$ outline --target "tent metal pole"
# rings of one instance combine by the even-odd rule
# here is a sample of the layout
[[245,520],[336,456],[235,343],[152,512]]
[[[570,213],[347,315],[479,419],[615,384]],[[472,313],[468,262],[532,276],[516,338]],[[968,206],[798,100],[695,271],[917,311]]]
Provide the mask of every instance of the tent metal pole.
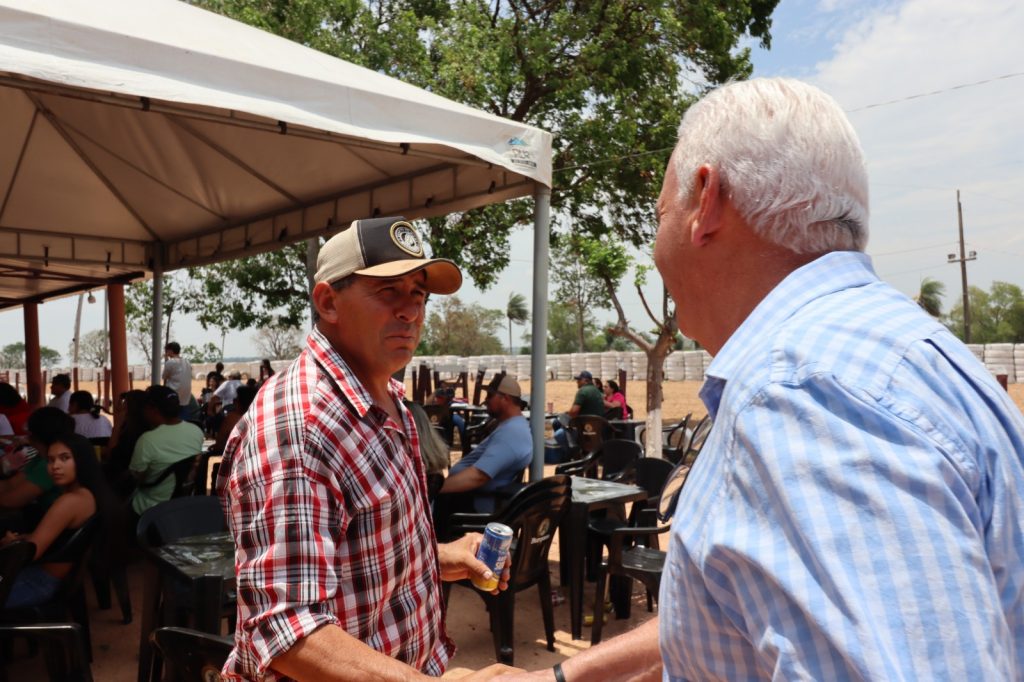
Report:
[[530,422],[533,447],[533,459],[530,469],[530,481],[537,481],[544,477],[544,445],[546,401],[546,357],[548,302],[548,272],[551,189],[537,182],[535,186],[533,276],[531,378],[530,408],[532,417]]
[[164,248],[162,244],[157,243],[153,245],[153,300],[151,332],[151,385],[159,385],[161,381],[161,363],[163,346],[161,342],[162,332],[162,319],[164,264]]

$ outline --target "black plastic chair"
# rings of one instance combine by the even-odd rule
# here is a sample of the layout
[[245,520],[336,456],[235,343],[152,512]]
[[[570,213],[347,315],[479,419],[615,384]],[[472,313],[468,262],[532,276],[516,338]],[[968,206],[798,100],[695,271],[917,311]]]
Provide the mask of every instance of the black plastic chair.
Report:
[[683,419],[671,428],[665,437],[665,443],[662,448],[662,457],[672,463],[677,464],[681,461],[688,442],[687,431],[692,413],[686,415]]
[[574,433],[581,452],[585,454],[596,451],[612,431],[610,423],[604,417],[589,415],[579,415],[570,419],[568,426],[569,430]]
[[212,682],[221,680],[220,672],[233,647],[233,638],[210,634],[186,628],[174,627],[165,627],[155,630],[150,637],[166,663],[164,680],[168,682]]
[[[77,624],[69,623],[51,624],[42,624],[0,625],[0,646],[6,647],[14,637],[25,639],[33,646],[39,646],[44,653],[46,666],[51,682],[92,682],[92,675],[82,627]],[[8,676],[5,668],[0,665],[0,682],[7,682]]]
[[84,575],[94,543],[101,528],[102,521],[99,515],[94,515],[72,534],[67,541],[57,546],[52,546],[37,560],[42,563],[70,563],[72,568],[62,581],[54,597],[48,602],[33,606],[14,609],[4,609],[0,614],[0,623],[10,625],[34,624],[49,622],[56,623],[65,622],[69,618],[80,625],[89,660],[92,661],[89,619],[84,588]]
[[[640,581],[645,586],[648,596],[648,610],[652,609],[652,595],[658,595],[666,553],[651,546],[653,539],[669,530],[679,496],[691,468],[689,464],[681,464],[673,468],[659,493],[658,506],[655,518],[651,520],[652,525],[622,525],[608,519],[598,519],[590,523],[590,533],[600,536],[608,546],[608,557],[598,567],[591,644],[600,642],[602,630],[604,596],[609,576],[619,576]],[[622,592],[621,598],[614,600],[617,618],[629,617],[631,585],[630,581]]]
[[169,477],[174,475],[175,485],[170,499],[191,495],[195,488],[196,471],[201,455],[197,455],[184,458],[170,465],[163,470],[151,481],[140,482],[137,487],[141,489],[151,488],[161,483]]
[[228,530],[219,499],[215,496],[188,496],[173,499],[156,505],[143,513],[136,528],[136,534],[140,546],[157,547],[177,540],[184,537],[218,532]]
[[685,463],[692,463],[699,454],[711,431],[713,424],[710,415],[706,415],[694,428],[690,439],[687,445],[681,461]]
[[34,558],[37,546],[31,542],[23,540],[18,540],[7,545],[0,547],[0,609],[5,602],[15,578],[20,571],[31,563]]
[[485,601],[490,617],[490,622],[496,657],[500,662],[511,665],[514,661],[513,634],[516,593],[532,586],[538,588],[548,650],[554,652],[554,622],[548,556],[553,536],[569,506],[571,499],[571,479],[566,476],[552,476],[527,485],[510,499],[505,508],[495,515],[473,514],[457,514],[452,517],[452,527],[462,532],[482,532],[488,522],[500,522],[512,528],[514,537],[510,553],[510,580],[508,589],[495,595],[475,589],[468,580],[459,583],[470,587]]
[[643,457],[643,449],[635,441],[622,439],[611,439],[604,442],[601,447],[597,459],[597,465],[600,469],[600,479],[626,483],[630,483],[634,480],[637,462]]

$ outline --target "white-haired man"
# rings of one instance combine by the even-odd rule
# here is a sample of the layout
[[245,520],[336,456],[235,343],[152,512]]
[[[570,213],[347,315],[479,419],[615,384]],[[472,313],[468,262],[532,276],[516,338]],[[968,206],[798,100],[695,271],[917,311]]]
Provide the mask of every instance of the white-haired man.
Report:
[[1020,679],[1024,663],[1024,419],[1005,393],[959,341],[908,299],[878,279],[863,251],[867,238],[867,176],[856,135],[835,101],[811,86],[791,80],[769,79],[731,84],[713,92],[686,112],[659,201],[655,261],[675,302],[681,330],[715,355],[700,395],[716,423],[678,501],[686,521],[674,525],[661,585],[658,619],[528,679],[584,680],[923,679]]

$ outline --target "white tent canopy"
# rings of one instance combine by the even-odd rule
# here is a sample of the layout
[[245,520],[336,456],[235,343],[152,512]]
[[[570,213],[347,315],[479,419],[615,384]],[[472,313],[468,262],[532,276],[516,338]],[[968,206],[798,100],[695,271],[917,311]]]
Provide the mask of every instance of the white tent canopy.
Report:
[[0,0],[0,108],[4,123],[0,139],[0,309],[143,274],[236,258],[336,231],[354,219],[377,215],[436,216],[522,196],[537,195],[535,293],[535,339],[546,339],[546,299],[547,199],[551,182],[551,135],[544,131],[469,108],[407,84],[175,0],[107,0],[101,4],[73,0]]

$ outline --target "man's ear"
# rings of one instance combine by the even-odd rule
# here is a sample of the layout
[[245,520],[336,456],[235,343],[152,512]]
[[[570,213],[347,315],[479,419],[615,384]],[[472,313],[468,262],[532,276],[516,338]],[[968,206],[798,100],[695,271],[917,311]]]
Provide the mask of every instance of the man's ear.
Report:
[[721,193],[721,188],[719,174],[715,167],[705,164],[699,167],[694,177],[694,192],[699,201],[698,209],[691,225],[691,240],[696,245],[704,245],[711,239],[721,226],[723,212],[722,207],[723,197]]
[[337,307],[333,290],[330,284],[326,282],[319,282],[314,287],[312,294],[312,301],[320,319],[331,324],[336,324],[340,316]]

